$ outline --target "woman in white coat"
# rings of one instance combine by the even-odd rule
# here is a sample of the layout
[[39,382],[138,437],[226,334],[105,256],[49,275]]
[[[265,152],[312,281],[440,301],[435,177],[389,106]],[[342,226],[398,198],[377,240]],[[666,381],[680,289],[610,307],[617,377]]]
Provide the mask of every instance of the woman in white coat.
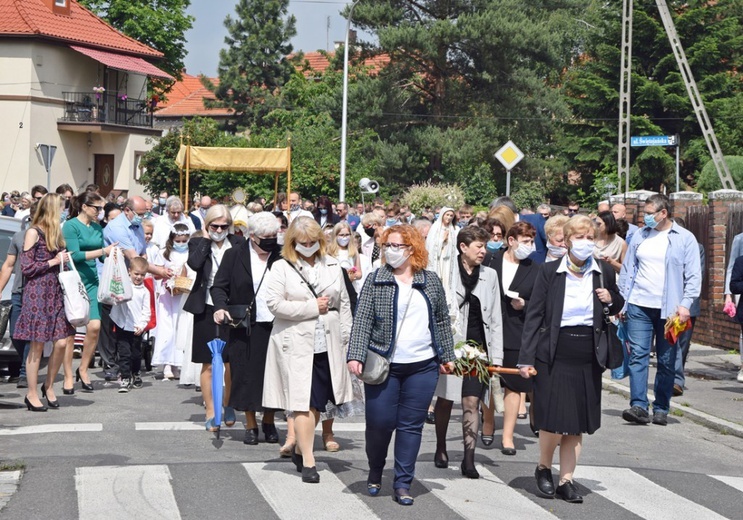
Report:
[[[459,255],[455,257],[451,277],[451,291],[453,295],[453,306],[450,310],[450,315],[454,315],[454,345],[463,340],[473,341],[483,346],[487,352],[490,364],[501,365],[503,361],[503,332],[499,284],[496,270],[481,265],[486,256],[486,245],[491,237],[483,228],[469,226],[461,229],[456,238]],[[435,394],[438,398],[434,409],[437,444],[434,460],[435,467],[448,468],[448,456],[446,446],[446,437],[453,401],[462,399],[462,426],[464,446],[464,460],[461,466],[462,475],[476,480],[480,476],[474,465],[475,446],[480,425],[478,409],[481,399],[489,403],[489,384],[480,382],[477,377],[440,376]]]
[[266,279],[266,304],[275,317],[267,354],[263,399],[263,406],[267,408],[292,410],[294,419],[294,428],[297,442],[292,458],[305,483],[319,483],[313,452],[314,432],[321,412],[325,412],[328,401],[338,406],[353,399],[350,376],[345,367],[346,354],[352,321],[350,303],[339,261],[325,254],[326,240],[320,227],[313,218],[299,217],[293,220],[285,235],[282,251],[283,260],[275,263]]

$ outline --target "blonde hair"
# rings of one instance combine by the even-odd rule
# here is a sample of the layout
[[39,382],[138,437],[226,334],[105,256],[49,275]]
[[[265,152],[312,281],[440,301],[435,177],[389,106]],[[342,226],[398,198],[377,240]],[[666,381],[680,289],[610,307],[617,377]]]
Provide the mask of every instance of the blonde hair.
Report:
[[60,207],[63,200],[61,196],[55,193],[47,193],[39,201],[30,226],[39,228],[43,232],[49,253],[65,248],[65,243],[60,222],[61,216],[61,211]]
[[594,221],[586,215],[574,215],[573,217],[569,218],[563,229],[564,233],[564,240],[567,242],[572,235],[583,233],[587,233],[589,231],[596,231],[596,227]]
[[554,215],[545,221],[544,229],[546,236],[550,237],[559,229],[561,230],[570,219],[568,216],[562,215]]
[[318,258],[325,256],[326,252],[326,238],[320,226],[313,218],[301,216],[294,219],[288,228],[284,236],[284,244],[282,248],[282,256],[288,261],[293,263],[299,261],[299,255],[295,249],[296,244],[303,241],[319,242],[319,248],[313,257]]
[[358,257],[358,252],[350,225],[346,221],[337,223],[333,228],[333,231],[327,249],[328,254],[335,257],[340,247],[337,242],[337,235],[344,229],[348,231],[351,239],[347,247],[349,258],[354,260]]
[[204,218],[203,236],[209,239],[208,229],[209,225],[214,221],[221,218],[226,218],[228,226],[231,226],[233,222],[232,216],[226,206],[221,204],[217,204],[210,207]]
[[504,237],[516,221],[515,214],[508,207],[504,206],[498,206],[490,211],[488,215],[489,218],[494,218],[498,220],[502,223],[504,227],[503,231]]

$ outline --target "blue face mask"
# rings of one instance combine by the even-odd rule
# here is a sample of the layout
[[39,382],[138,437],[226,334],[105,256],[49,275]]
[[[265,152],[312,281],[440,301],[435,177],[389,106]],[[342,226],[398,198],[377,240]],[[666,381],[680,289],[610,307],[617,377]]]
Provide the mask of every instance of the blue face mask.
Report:
[[177,252],[187,252],[188,250],[188,243],[180,243],[174,242],[173,245],[173,250]]
[[386,226],[389,227],[393,226],[397,224],[397,220],[395,219],[386,219]]
[[327,215],[328,211],[328,210],[324,208],[320,208],[322,209],[319,209],[320,214],[323,215]]
[[486,250],[492,253],[493,253],[500,249],[502,246],[503,242],[501,241],[488,241],[486,245]]
[[131,221],[131,223],[133,226],[137,226],[141,225],[143,218],[140,216],[135,214]]
[[652,229],[656,228],[659,223],[659,222],[655,220],[655,215],[651,215],[647,214],[644,217],[644,225]]

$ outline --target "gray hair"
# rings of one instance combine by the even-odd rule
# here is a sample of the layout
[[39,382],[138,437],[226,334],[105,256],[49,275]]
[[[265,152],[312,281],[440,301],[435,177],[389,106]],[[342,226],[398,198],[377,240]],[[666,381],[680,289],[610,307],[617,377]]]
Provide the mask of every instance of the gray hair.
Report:
[[491,210],[495,208],[500,206],[504,206],[511,210],[515,214],[517,214],[519,210],[511,198],[507,196],[500,196],[493,200],[490,206]]
[[670,216],[671,211],[669,198],[665,195],[661,194],[654,194],[647,198],[645,204],[652,204],[656,212],[657,211],[666,210]]
[[20,198],[23,199],[27,200],[31,202],[34,202],[34,198],[32,196],[30,192],[25,191],[20,194]]
[[183,211],[183,204],[179,197],[175,195],[171,195],[173,196],[168,197],[166,201],[166,205],[165,206],[167,211],[170,211],[171,209],[180,208],[180,211]]
[[549,204],[543,203],[537,207],[537,211],[544,210],[551,212],[551,207]]
[[279,222],[275,215],[269,212],[259,212],[252,215],[248,219],[248,233],[261,237],[278,233],[280,226]]
[[207,212],[204,219],[204,230],[207,231],[208,226],[214,221],[221,218],[225,218],[228,225],[232,225],[233,220],[232,216],[226,206],[222,204],[218,204],[216,205],[212,205]]

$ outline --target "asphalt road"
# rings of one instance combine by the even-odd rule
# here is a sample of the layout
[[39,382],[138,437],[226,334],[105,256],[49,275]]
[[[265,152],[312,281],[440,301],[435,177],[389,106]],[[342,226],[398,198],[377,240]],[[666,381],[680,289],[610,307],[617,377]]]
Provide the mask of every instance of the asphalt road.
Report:
[[[319,433],[316,442],[320,485],[303,484],[290,461],[278,457],[278,445],[244,446],[242,426],[222,430],[221,440],[203,430],[204,415],[200,395],[191,389],[147,375],[144,388],[123,395],[95,378],[96,392],[64,396],[58,391],[61,409],[35,414],[22,409],[0,409],[0,461],[25,464],[18,488],[11,487],[9,502],[0,510],[0,517],[17,520],[45,518],[199,519],[232,516],[240,518],[290,519],[343,518],[425,518],[429,520],[459,518],[561,518],[582,519],[743,518],[743,439],[714,432],[681,417],[670,416],[668,427],[627,425],[619,416],[628,403],[620,395],[604,392],[603,428],[584,440],[584,448],[575,479],[586,500],[581,506],[537,497],[533,475],[539,449],[526,421],[518,421],[516,443],[518,454],[510,458],[499,453],[499,437],[489,449],[478,444],[477,460],[483,479],[465,480],[459,472],[462,451],[457,409],[449,429],[450,469],[436,469],[432,463],[435,444],[433,426],[426,426],[412,494],[417,498],[414,507],[404,508],[391,501],[391,467],[385,471],[381,496],[373,498],[366,495],[366,467],[363,437],[363,416],[336,422],[336,437],[343,449],[335,455],[322,451]],[[1,400],[21,403],[24,395],[11,384],[0,384]]]

